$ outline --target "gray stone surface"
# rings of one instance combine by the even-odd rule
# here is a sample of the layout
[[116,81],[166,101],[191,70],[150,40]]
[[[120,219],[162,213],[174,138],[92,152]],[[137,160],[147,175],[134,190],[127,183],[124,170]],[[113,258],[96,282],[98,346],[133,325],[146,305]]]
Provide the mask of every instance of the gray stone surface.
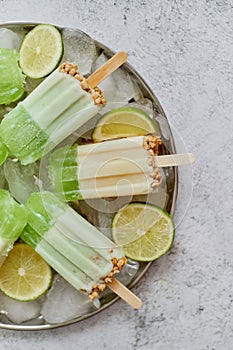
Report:
[[[85,349],[196,350],[231,350],[233,346],[233,326],[232,322],[233,302],[233,290],[232,177],[231,165],[233,146],[232,136],[233,78],[232,60],[233,54],[233,1],[215,0],[161,0],[135,1],[45,0],[28,1],[12,0],[0,0],[0,21],[38,21],[78,27],[115,50],[125,49],[129,54],[129,61],[147,81],[157,95],[167,113],[170,123],[184,141],[188,150],[196,153],[197,161],[193,169],[193,196],[187,212],[177,228],[175,243],[171,254],[167,255],[156,262],[134,290],[143,299],[143,308],[139,311],[130,310],[122,300],[95,317],[65,328],[40,332],[17,332],[0,330],[0,349],[8,350],[17,349],[31,350],[46,349],[57,350],[71,348]],[[188,193],[183,193],[180,201],[187,201]]]

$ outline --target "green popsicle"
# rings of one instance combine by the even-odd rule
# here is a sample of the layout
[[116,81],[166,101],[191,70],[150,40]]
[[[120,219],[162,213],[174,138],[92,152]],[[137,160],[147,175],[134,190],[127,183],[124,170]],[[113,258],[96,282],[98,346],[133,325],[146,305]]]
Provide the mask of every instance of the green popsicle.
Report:
[[47,263],[72,285],[77,289],[88,294],[92,298],[97,297],[99,291],[103,290],[107,283],[111,281],[113,274],[117,273],[124,265],[126,261],[122,249],[116,245],[70,207],[61,201],[54,195],[48,192],[32,193],[26,205],[28,213],[28,222],[23,232],[20,237],[38,253],[42,256]]
[[27,218],[26,211],[24,207],[20,205],[13,199],[8,191],[0,189],[0,267],[5,259],[8,253],[12,248],[15,241],[17,240],[26,224]]

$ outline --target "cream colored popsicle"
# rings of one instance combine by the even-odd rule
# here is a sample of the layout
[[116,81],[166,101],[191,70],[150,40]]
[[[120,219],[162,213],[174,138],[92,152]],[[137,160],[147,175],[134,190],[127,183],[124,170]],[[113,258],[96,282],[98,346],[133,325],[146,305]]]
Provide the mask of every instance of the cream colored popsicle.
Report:
[[67,147],[56,150],[51,157],[50,162],[50,178],[54,191],[59,195],[65,197],[66,200],[73,200],[104,197],[111,197],[129,195],[145,194],[154,191],[161,184],[162,177],[158,168],[168,166],[175,166],[185,164],[190,164],[195,160],[192,154],[181,154],[158,156],[161,143],[160,137],[149,135],[147,136],[139,136],[112,140],[98,143],[79,146]]

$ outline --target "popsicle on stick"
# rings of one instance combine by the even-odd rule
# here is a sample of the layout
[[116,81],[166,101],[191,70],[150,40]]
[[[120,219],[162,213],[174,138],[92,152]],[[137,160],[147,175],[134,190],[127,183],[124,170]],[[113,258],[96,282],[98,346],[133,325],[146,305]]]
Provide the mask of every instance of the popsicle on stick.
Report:
[[0,125],[0,133],[2,142],[7,146],[11,154],[19,159],[22,164],[29,164],[39,159],[90,119],[99,112],[106,102],[103,93],[96,85],[124,63],[127,59],[127,54],[124,52],[118,52],[95,73],[88,78],[84,78],[78,70],[77,66],[70,63],[64,63],[44,80],[30,95],[21,102],[10,112],[5,117]]
[[68,201],[83,199],[105,197],[111,197],[128,195],[145,194],[154,191],[161,184],[162,178],[159,169],[160,167],[175,166],[186,164],[191,164],[194,160],[194,154],[178,154],[159,156],[159,148],[162,143],[158,136],[150,135],[145,136],[138,136],[85,145],[61,148],[52,153],[50,160],[49,173],[52,186],[57,195]]
[[0,267],[7,256],[9,252],[13,247],[14,242],[17,240],[26,224],[27,218],[26,212],[23,206],[18,204],[11,196],[7,190],[0,189]]
[[[26,205],[28,213],[28,222],[23,232],[20,237],[39,254],[40,254],[49,265],[78,290],[89,295],[91,299],[98,297],[99,293],[105,289],[108,283],[112,283],[114,275],[122,269],[126,263],[126,259],[122,248],[116,245],[92,225],[70,207],[59,199],[53,194],[49,192],[32,193]],[[136,308],[140,305],[139,299],[130,292],[125,291],[125,287],[117,285],[116,291],[119,295],[118,289],[124,289],[124,299]],[[114,290],[114,285],[110,287]]]

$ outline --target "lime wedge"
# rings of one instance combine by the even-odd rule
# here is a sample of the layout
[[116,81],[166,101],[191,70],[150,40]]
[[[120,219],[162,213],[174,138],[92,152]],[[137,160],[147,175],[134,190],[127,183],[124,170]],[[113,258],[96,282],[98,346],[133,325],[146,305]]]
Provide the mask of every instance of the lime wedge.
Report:
[[115,216],[112,223],[112,232],[113,240],[119,245],[123,247],[125,255],[129,258],[139,261],[152,261],[164,255],[171,247],[173,243],[175,230],[173,220],[167,212],[156,206],[142,203],[130,203],[120,209]]
[[99,121],[94,129],[92,137],[94,142],[98,142],[110,139],[125,137],[144,135],[150,133],[159,132],[155,123],[145,111],[139,108],[133,107],[121,107],[113,109],[105,114],[103,116]]
[[35,79],[41,78],[46,76],[52,72],[56,68],[60,61],[63,53],[63,44],[61,34],[57,28],[51,25],[45,24],[40,24],[33,28],[25,37],[21,45],[20,50],[20,60],[19,60],[22,71],[28,76]]
[[21,301],[29,301],[37,298],[47,291],[51,284],[52,278],[52,271],[50,267],[32,248],[25,244],[17,243],[9,253],[6,259],[0,269],[0,288],[3,293],[12,298]]

